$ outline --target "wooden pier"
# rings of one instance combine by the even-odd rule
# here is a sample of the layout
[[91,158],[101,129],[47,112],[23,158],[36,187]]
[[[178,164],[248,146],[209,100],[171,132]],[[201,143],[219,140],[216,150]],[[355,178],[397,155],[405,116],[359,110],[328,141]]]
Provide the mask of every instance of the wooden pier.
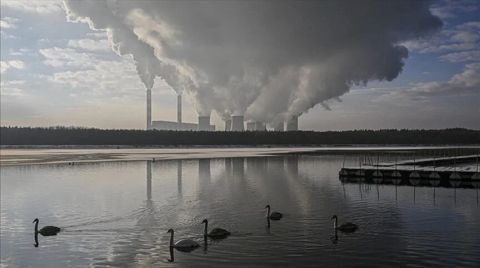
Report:
[[430,165],[434,166],[443,165],[454,165],[466,163],[475,163],[480,157],[480,155],[467,155],[465,156],[442,157],[432,158],[412,159],[401,161],[396,162],[398,163],[391,162],[383,163],[378,164],[384,166],[405,165],[412,165],[425,166]]
[[[440,186],[451,187],[457,187],[480,188],[480,174],[478,168],[478,160],[480,155],[470,155],[468,156],[462,156],[438,158],[419,159],[403,161],[395,163],[381,163],[379,162],[375,165],[364,165],[357,167],[344,167],[340,170],[339,175],[341,180],[346,182],[351,181],[362,181],[376,183],[402,185],[400,184]],[[474,163],[477,162],[476,168],[461,166],[457,168],[456,164]],[[440,164],[444,165],[449,164],[453,164],[453,166],[435,166]]]

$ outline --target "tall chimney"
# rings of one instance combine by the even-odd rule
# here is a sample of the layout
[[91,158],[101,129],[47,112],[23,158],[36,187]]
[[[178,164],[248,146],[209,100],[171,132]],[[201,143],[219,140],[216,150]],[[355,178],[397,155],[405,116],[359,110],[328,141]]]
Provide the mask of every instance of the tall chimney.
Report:
[[151,89],[147,89],[146,94],[147,94],[146,99],[146,113],[147,119],[146,117],[147,123],[146,128],[147,130],[151,129],[152,122],[151,113],[152,115],[151,98]]
[[179,95],[177,97],[177,123],[179,123],[179,126],[182,122],[182,97],[183,96]]

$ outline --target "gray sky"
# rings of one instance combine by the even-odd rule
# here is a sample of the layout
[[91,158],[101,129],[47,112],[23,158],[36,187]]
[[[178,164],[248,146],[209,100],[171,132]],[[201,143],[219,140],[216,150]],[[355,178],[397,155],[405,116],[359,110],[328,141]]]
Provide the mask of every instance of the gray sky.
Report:
[[153,120],[176,120],[176,92],[183,91],[184,99],[183,121],[196,122],[197,113],[212,113],[212,120],[220,130],[223,126],[221,116],[243,113],[246,118],[271,122],[302,113],[299,122],[301,129],[328,130],[378,128],[440,128],[455,127],[480,128],[480,22],[478,15],[480,4],[476,1],[438,1],[431,5],[413,6],[404,8],[367,5],[366,13],[356,12],[365,1],[324,2],[321,7],[295,6],[294,10],[269,1],[250,1],[211,6],[206,2],[190,7],[176,4],[161,6],[157,2],[145,1],[138,3],[124,0],[117,5],[107,5],[104,1],[76,2],[66,8],[61,1],[1,1],[1,125],[38,126],[64,125],[109,128],[145,128],[145,87],[153,80]]

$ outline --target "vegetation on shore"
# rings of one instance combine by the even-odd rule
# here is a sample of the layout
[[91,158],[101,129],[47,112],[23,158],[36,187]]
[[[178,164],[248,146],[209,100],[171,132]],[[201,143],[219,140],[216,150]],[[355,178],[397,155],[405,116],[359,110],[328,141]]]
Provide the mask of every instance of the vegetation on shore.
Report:
[[137,146],[160,145],[242,145],[247,146],[254,145],[347,145],[351,144],[370,145],[433,145],[456,144],[460,145],[475,144],[480,144],[480,130],[464,129],[460,128],[436,130],[412,130],[406,129],[398,130],[394,129],[374,130],[328,131],[324,132],[310,131],[298,131],[286,132],[264,131],[228,132],[220,131],[215,132],[201,131],[122,130],[66,127],[50,127],[46,128],[34,127],[0,127],[0,145],[130,145]]

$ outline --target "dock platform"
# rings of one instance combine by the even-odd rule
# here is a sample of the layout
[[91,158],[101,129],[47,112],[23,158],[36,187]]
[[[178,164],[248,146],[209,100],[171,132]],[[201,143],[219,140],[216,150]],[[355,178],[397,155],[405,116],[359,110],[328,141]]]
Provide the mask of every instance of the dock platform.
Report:
[[[424,184],[449,186],[456,187],[461,185],[469,187],[480,188],[480,174],[478,170],[478,160],[480,155],[470,155],[468,156],[463,156],[436,158],[419,159],[403,161],[395,163],[379,163],[375,165],[363,165],[359,167],[343,167],[339,172],[340,179],[343,181],[356,180],[362,180],[367,182],[380,183],[405,184],[416,185]],[[455,164],[474,163],[477,162],[476,168],[461,166],[435,166],[441,164]]]

